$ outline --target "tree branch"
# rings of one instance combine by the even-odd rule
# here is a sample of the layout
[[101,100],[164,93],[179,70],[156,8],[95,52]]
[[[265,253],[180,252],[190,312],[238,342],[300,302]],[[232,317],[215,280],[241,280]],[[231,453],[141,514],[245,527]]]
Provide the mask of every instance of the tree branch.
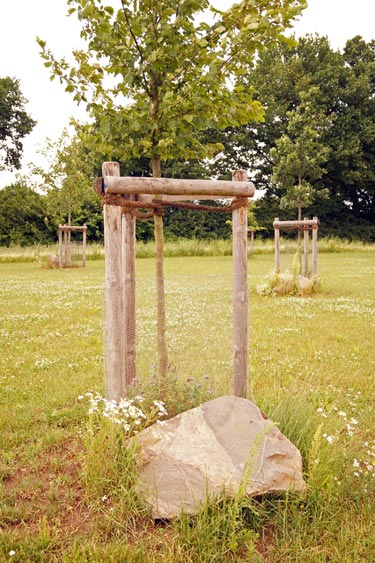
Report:
[[[145,61],[144,58],[143,53],[131,26],[131,25],[123,0],[121,0],[122,9],[128,28],[130,33],[132,37],[137,50],[140,57],[141,62],[143,65]],[[151,93],[149,88],[148,86],[148,82],[144,71],[142,69],[143,83],[146,92],[149,97],[151,97]]]

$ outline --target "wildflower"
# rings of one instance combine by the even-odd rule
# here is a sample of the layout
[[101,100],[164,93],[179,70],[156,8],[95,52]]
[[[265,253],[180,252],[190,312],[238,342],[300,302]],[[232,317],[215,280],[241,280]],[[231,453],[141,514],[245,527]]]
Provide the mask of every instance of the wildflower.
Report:
[[157,408],[159,412],[158,411],[159,416],[166,415],[168,414],[165,408],[165,406],[163,402],[155,400],[153,403]]
[[10,557],[14,556],[16,552],[14,551],[16,550],[11,550],[10,552],[9,550],[9,555]]
[[333,436],[329,435],[328,436],[325,432],[323,435],[323,436],[327,441],[330,445],[331,444],[334,442],[335,438]]
[[343,411],[339,411],[338,414],[338,416],[343,417],[341,418],[346,418],[346,413]]
[[357,419],[352,418],[351,417],[350,422],[351,424],[356,425],[360,423],[356,420]]

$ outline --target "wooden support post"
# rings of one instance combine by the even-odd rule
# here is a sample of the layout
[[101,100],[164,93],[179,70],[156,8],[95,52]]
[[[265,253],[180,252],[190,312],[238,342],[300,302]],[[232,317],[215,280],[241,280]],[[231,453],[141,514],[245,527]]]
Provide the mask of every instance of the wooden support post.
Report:
[[[308,276],[309,268],[309,231],[307,227],[305,227],[304,234],[304,276],[306,277]],[[309,220],[306,218],[304,218],[304,222],[305,221]]]
[[250,254],[253,255],[254,253],[254,229],[252,228],[249,229],[250,233]]
[[68,245],[68,241],[67,230],[64,230],[64,265],[65,267],[69,265]]
[[[120,206],[104,205],[104,232],[105,254],[105,276],[106,298],[106,341],[105,345],[106,379],[105,383],[107,400],[118,400],[125,397],[126,391],[126,383],[124,369],[125,348],[123,331],[124,327],[124,298],[122,268],[122,229],[121,210]],[[102,171],[103,175],[119,175],[119,163],[103,163]]]
[[274,222],[274,229],[275,249],[275,270],[278,274],[280,271],[280,267],[281,269],[280,262],[280,232],[279,228],[275,225],[275,223],[279,221],[279,219],[275,218]]
[[313,219],[315,220],[316,224],[313,225],[312,230],[312,277],[314,281],[314,284],[317,280],[318,262],[318,219],[319,218],[315,217]]
[[62,232],[61,225],[59,225],[58,237],[59,241],[59,268],[62,268],[63,266],[63,251],[62,236]]
[[82,252],[82,265],[85,269],[86,265],[86,241],[87,227],[85,223],[83,226],[83,231]]
[[136,234],[135,216],[129,212],[122,215],[122,236],[123,240],[122,247],[122,271],[124,282],[124,310],[125,320],[124,324],[125,332],[125,377],[127,386],[134,384],[136,381],[136,278],[135,269],[136,247]]
[[70,229],[66,231],[66,239],[67,243],[66,250],[66,257],[67,255],[66,262],[66,263],[69,267],[71,264],[71,231]]
[[[233,210],[232,217],[233,241],[233,392],[235,396],[246,397],[247,393],[248,361],[248,294],[247,271],[247,204]],[[244,170],[235,170],[232,177],[234,181],[242,182],[246,182],[248,173]]]

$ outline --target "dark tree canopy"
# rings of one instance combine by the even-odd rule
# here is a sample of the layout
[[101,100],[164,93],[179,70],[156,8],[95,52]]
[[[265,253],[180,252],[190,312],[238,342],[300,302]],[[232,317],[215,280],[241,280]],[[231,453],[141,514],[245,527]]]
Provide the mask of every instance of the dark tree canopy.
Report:
[[[229,128],[223,133],[209,133],[215,135],[214,141],[222,143],[225,148],[211,167],[210,174],[223,175],[228,169],[240,167],[249,169],[257,188],[266,190],[266,198],[262,203],[274,213],[273,199],[279,202],[285,195],[285,187],[271,182],[275,153],[280,139],[287,133],[291,118],[299,109],[301,97],[310,91],[315,93],[313,101],[314,111],[327,120],[330,126],[320,127],[316,120],[312,120],[313,129],[318,133],[321,146],[327,150],[327,158],[321,165],[324,172],[311,183],[315,195],[306,211],[308,215],[317,214],[322,220],[322,230],[329,224],[333,230],[324,233],[373,239],[375,233],[375,41],[367,42],[358,36],[348,40],[343,52],[332,50],[328,38],[308,35],[301,38],[294,46],[283,44],[262,53],[247,75],[248,86],[255,90],[254,98],[262,103],[265,111],[265,122]],[[266,220],[271,229],[272,223],[271,215]],[[324,192],[329,196],[325,200],[321,196]],[[276,214],[283,218],[283,210]]]
[[11,170],[20,168],[23,149],[23,138],[31,132],[36,123],[27,113],[24,108],[27,101],[22,95],[18,79],[13,79],[9,77],[0,78],[0,170],[10,169]]

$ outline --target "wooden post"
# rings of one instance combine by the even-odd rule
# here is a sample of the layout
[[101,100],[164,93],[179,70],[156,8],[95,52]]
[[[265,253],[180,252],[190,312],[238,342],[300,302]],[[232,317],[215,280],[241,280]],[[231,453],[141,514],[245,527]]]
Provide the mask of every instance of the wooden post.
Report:
[[[122,234],[121,207],[111,205],[104,205],[104,227],[105,261],[106,309],[106,341],[105,345],[106,363],[106,395],[109,400],[118,400],[126,396],[126,385],[124,369],[124,337],[123,333],[124,327],[124,310],[122,264]],[[119,175],[119,163],[108,162],[103,164],[102,171],[103,175]]]
[[69,228],[66,232],[66,263],[67,265],[71,265],[71,231]]
[[64,235],[64,265],[65,267],[69,265],[68,245],[68,243],[67,230],[66,232],[65,228],[63,233]]
[[[305,226],[304,235],[304,276],[306,277],[308,276],[309,266],[309,231],[308,227]],[[305,221],[309,220],[306,218],[304,218],[304,222]]]
[[62,268],[63,266],[63,255],[62,236],[62,231],[60,223],[59,225],[58,237],[59,241],[59,268]]
[[87,227],[85,223],[83,226],[83,232],[82,251],[82,265],[85,269],[86,265],[86,239]]
[[[274,229],[275,249],[275,270],[278,274],[280,271],[280,231],[278,227],[274,224]],[[277,218],[275,218],[274,223],[278,222],[280,220]]]
[[135,267],[136,249],[136,234],[135,216],[131,213],[124,213],[122,216],[122,271],[124,282],[124,310],[125,320],[124,324],[125,334],[125,378],[127,386],[135,383],[136,379],[136,281]]
[[318,219],[319,218],[315,217],[313,218],[316,222],[316,223],[312,228],[312,275],[314,282],[314,284],[317,280],[317,276],[318,256]]
[[250,233],[250,254],[253,255],[254,253],[254,229],[252,228],[249,229]]
[[[246,397],[247,393],[248,361],[248,294],[247,271],[247,204],[233,210],[232,217],[233,241],[233,392],[235,396]],[[247,172],[244,170],[237,170],[233,172],[232,180],[236,181],[247,182]]]

